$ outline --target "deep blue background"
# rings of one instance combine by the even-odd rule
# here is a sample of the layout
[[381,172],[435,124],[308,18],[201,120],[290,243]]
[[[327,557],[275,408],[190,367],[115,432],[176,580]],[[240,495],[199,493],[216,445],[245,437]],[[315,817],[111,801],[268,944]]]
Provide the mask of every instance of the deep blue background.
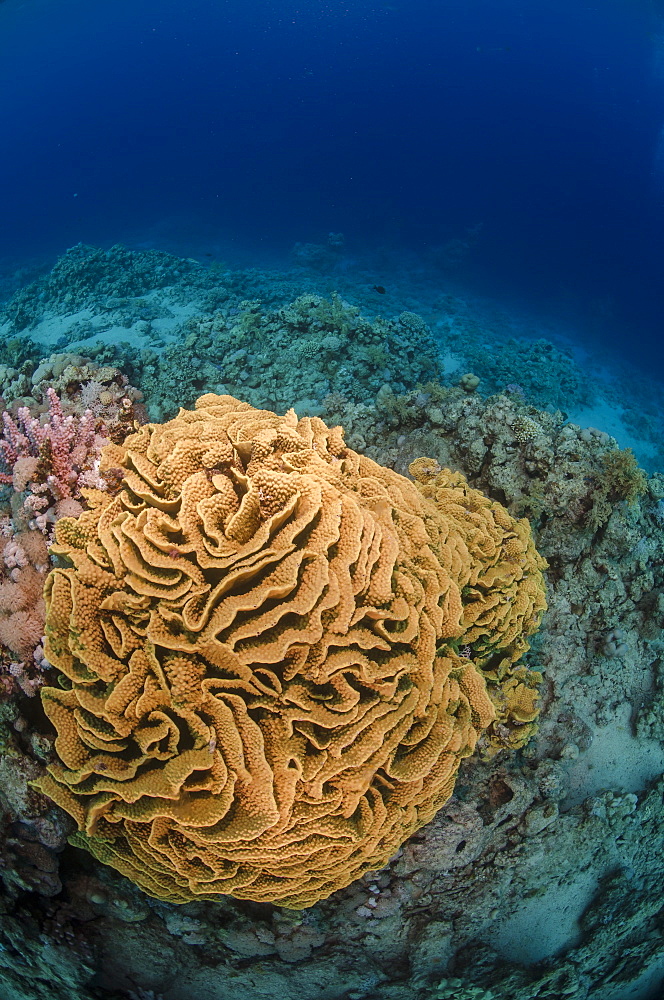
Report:
[[574,310],[590,332],[664,375],[664,293],[664,146],[658,151],[664,118],[664,10],[638,0],[602,0],[591,5],[575,0],[329,0],[5,0],[0,15],[0,257],[56,252],[78,241],[106,244],[147,235],[158,224],[168,224],[193,240],[232,241],[257,253],[285,253],[296,240],[319,240],[329,231],[342,231],[351,247],[389,246],[424,252],[480,222],[483,230],[463,276],[487,293],[520,297],[552,312]]

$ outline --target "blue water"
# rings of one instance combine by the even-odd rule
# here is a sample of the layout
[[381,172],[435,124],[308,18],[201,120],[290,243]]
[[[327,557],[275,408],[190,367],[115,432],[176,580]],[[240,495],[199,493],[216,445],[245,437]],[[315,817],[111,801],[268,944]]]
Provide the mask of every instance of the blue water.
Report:
[[0,6],[1,258],[54,254],[79,241],[99,244],[146,239],[156,231],[174,233],[196,245],[221,243],[238,246],[258,261],[286,254],[295,241],[320,241],[329,231],[343,232],[350,252],[386,248],[410,261],[478,227],[459,275],[469,288],[576,321],[580,340],[606,345],[663,378],[664,259],[664,8],[661,3],[563,0],[347,0],[255,0],[6,0]]

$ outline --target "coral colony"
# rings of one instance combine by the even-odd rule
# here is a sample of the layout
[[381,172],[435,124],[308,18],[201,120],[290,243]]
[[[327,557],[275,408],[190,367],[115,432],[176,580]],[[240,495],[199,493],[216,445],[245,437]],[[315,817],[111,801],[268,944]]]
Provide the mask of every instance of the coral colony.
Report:
[[[207,395],[166,425],[148,425],[101,453],[101,469],[122,468],[121,492],[88,494],[89,509],[77,519],[59,520],[53,550],[70,568],[54,569],[46,583],[46,654],[67,679],[64,688],[42,688],[43,704],[58,733],[55,746],[59,758],[38,786],[77,819],[81,831],[74,841],[136,881],[149,893],[176,902],[226,893],[303,908],[387,862],[407,836],[428,821],[452,793],[458,766],[497,717],[482,671],[496,672],[503,728],[536,706],[516,667],[545,605],[541,558],[535,552],[529,528],[455,475],[434,471],[435,463],[420,458],[411,468],[415,484],[345,447],[340,427],[330,429],[318,418],[279,417],[225,396]],[[458,656],[459,641],[476,649],[474,660]]]

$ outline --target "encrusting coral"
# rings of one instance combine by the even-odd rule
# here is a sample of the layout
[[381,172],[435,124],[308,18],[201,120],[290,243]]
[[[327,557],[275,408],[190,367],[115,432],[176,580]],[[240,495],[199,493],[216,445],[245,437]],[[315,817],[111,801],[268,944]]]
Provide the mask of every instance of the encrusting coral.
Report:
[[[42,688],[43,705],[57,732],[57,757],[37,786],[71,814],[80,826],[72,841],[125,874],[151,895],[176,903],[225,895],[304,908],[385,863],[409,835],[429,821],[452,793],[459,764],[498,717],[488,688],[525,685],[517,663],[545,605],[542,566],[527,526],[453,474],[421,459],[411,467],[415,483],[344,446],[342,428],[328,428],[321,419],[274,415],[227,396],[209,395],[165,424],[146,424],[120,444],[103,448],[100,471],[117,469],[123,480],[114,492],[86,491],[88,510],[57,522],[54,552],[61,564],[47,578],[46,657],[61,673],[60,687]],[[533,699],[515,697],[527,723],[535,716]]]

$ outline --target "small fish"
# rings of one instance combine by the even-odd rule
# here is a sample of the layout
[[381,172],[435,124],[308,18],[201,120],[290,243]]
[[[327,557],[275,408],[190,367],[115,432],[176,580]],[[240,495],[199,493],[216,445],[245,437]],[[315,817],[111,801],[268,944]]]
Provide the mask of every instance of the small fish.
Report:
[[378,293],[381,294],[385,294],[386,290],[384,286],[380,285],[373,285],[372,288],[374,290]]

